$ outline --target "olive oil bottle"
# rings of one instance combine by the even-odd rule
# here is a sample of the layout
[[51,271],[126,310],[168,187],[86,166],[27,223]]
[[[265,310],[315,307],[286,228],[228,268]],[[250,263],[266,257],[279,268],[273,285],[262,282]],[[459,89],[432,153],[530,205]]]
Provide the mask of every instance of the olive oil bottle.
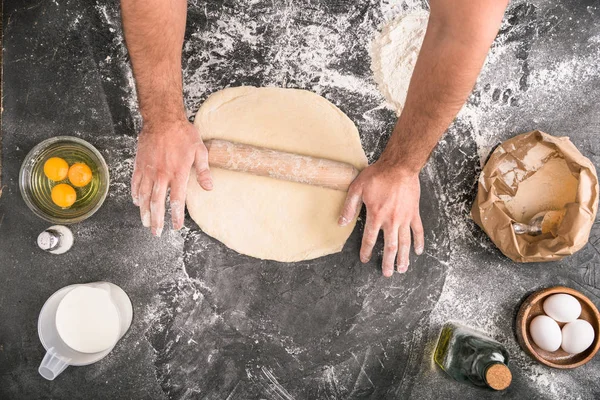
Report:
[[470,383],[476,386],[487,387],[496,390],[504,390],[510,385],[512,378],[508,365],[508,354],[503,345],[472,329],[453,323],[446,323],[443,328],[434,355],[435,362],[449,375],[457,381]]

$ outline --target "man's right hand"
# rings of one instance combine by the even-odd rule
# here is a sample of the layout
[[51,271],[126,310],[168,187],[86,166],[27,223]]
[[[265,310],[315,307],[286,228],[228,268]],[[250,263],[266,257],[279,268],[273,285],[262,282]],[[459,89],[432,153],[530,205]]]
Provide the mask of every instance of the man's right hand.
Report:
[[197,181],[204,190],[212,190],[213,184],[208,164],[208,152],[195,126],[185,119],[155,123],[145,123],[139,136],[131,189],[134,204],[139,206],[142,222],[145,227],[151,227],[153,236],[161,236],[164,224],[165,206],[167,191],[170,187],[170,202],[173,228],[177,230],[183,226],[187,183],[192,166],[195,165]]
[[122,19],[126,42],[133,69],[143,125],[139,138],[131,191],[134,203],[139,206],[143,225],[151,228],[154,236],[160,236],[163,229],[167,191],[170,187],[171,211],[174,229],[179,229],[183,226],[186,190],[187,183],[192,166],[195,165],[198,182],[206,190],[212,189],[212,181],[208,166],[207,151],[196,128],[187,120],[183,98],[181,61],[187,10],[187,0],[121,0]]

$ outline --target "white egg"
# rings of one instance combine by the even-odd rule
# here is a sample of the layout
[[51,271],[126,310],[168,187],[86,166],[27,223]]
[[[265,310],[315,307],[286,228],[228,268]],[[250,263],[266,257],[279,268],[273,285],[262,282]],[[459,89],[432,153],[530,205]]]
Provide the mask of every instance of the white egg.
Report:
[[550,296],[544,301],[543,306],[544,312],[550,317],[559,322],[566,322],[566,323],[574,321],[581,315],[582,308],[580,302],[573,296],[562,293],[560,294],[555,294]]
[[591,324],[584,320],[578,319],[578,320],[568,323],[562,328],[562,342],[561,346],[564,351],[570,354],[577,354],[586,350],[594,342],[595,336],[594,330]]
[[538,347],[549,352],[553,352],[559,349],[561,345],[562,339],[561,329],[555,320],[545,315],[540,315],[532,319],[529,326],[529,331],[534,342]]

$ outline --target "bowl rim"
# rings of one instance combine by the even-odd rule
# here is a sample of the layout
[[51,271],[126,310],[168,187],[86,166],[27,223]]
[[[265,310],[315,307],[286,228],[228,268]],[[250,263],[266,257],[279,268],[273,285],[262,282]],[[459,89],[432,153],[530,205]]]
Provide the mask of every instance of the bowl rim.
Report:
[[[35,215],[46,221],[57,224],[74,224],[85,220],[97,212],[103,204],[108,194],[110,182],[110,172],[107,164],[101,153],[90,143],[83,139],[74,136],[62,135],[51,137],[42,141],[33,147],[24,158],[19,171],[19,188],[21,196],[28,207]],[[25,189],[25,166],[33,159],[35,154],[43,150],[52,144],[63,141],[76,143],[90,150],[100,161],[100,168],[105,171],[105,189],[102,193],[96,205],[86,213],[74,218],[56,218],[48,215],[41,211],[33,202]]]
[[[571,369],[579,367],[589,362],[596,354],[600,348],[600,314],[594,303],[586,296],[582,293],[572,288],[564,286],[554,286],[538,290],[530,295],[524,300],[519,309],[516,320],[516,333],[518,341],[522,349],[524,350],[537,361],[552,368],[561,369]],[[568,294],[585,303],[592,309],[595,320],[593,325],[596,334],[591,352],[583,359],[577,362],[566,364],[557,364],[541,356],[533,347],[527,335],[527,321],[534,304],[537,304],[540,300],[554,294]]]

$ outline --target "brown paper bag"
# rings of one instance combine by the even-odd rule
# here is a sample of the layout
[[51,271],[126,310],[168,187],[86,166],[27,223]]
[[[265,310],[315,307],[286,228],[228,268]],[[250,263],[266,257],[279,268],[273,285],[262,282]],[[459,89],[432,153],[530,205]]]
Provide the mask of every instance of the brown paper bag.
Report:
[[[557,261],[580,250],[587,242],[597,212],[599,187],[595,168],[589,159],[583,156],[567,137],[554,137],[539,131],[533,131],[510,139],[498,146],[489,159],[480,175],[477,196],[471,211],[472,218],[488,235],[497,247],[508,257],[517,262]],[[517,221],[505,202],[516,195],[518,187],[550,160],[557,157],[564,159],[571,173],[576,180],[575,185],[576,190],[575,201],[565,204],[565,215],[555,234],[545,233],[539,236],[515,235],[512,223],[525,221]],[[538,195],[543,196],[543,190]]]

